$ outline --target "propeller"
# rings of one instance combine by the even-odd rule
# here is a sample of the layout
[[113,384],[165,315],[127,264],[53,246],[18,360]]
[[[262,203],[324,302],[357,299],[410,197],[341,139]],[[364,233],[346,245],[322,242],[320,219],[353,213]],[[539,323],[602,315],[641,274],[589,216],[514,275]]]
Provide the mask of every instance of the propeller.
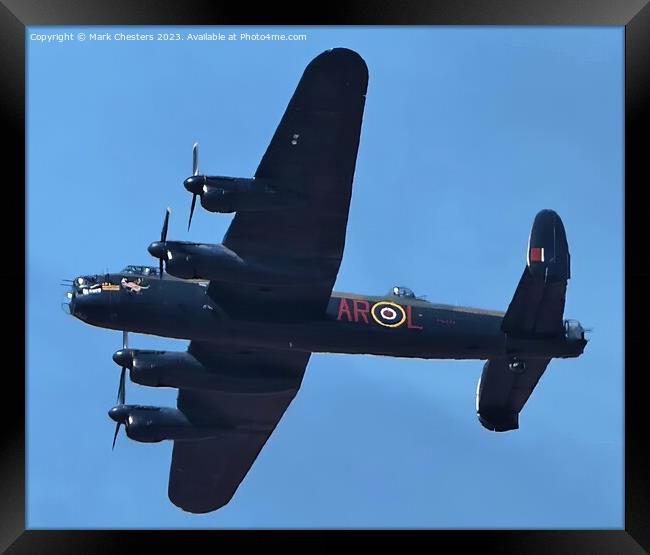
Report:
[[192,176],[185,180],[184,185],[187,190],[193,194],[189,217],[188,224],[188,232],[190,228],[197,198],[202,192],[205,181],[205,177],[199,175],[198,152],[199,147],[198,143],[194,143],[192,149]]
[[[122,365],[118,389],[117,403],[121,405],[125,404],[125,387],[126,371],[127,367],[126,365]],[[123,336],[122,349],[125,353],[128,348],[128,332],[123,330]]]

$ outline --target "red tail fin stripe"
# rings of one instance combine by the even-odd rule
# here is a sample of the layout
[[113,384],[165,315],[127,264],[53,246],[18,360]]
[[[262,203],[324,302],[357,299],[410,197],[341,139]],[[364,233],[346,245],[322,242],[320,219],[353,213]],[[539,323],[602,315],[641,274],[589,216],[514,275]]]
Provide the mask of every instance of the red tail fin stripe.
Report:
[[544,248],[536,247],[531,247],[530,252],[530,261],[533,262],[543,262],[544,260]]

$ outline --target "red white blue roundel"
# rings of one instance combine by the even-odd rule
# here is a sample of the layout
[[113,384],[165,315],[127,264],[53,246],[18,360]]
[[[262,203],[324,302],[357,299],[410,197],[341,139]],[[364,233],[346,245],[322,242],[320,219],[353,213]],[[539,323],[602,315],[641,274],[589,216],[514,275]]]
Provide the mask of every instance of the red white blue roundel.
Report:
[[371,309],[371,315],[375,322],[385,327],[394,328],[401,326],[406,320],[406,314],[403,308],[399,305],[395,303],[386,301],[382,301],[374,304]]

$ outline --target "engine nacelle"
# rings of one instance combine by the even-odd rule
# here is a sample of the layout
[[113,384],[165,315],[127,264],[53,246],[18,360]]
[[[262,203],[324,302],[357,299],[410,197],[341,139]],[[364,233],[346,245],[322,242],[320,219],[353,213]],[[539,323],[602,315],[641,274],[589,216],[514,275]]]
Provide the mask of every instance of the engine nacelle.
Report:
[[295,206],[303,200],[301,195],[285,190],[278,191],[269,181],[257,179],[224,177],[220,176],[212,177],[206,175],[200,196],[200,201],[203,208],[209,211],[222,213],[275,210],[284,209]]
[[237,279],[239,275],[244,273],[245,263],[238,255],[223,245],[219,244],[211,244],[180,242],[166,242],[166,253],[167,257],[166,270],[170,274],[183,279],[191,279],[200,278],[204,279],[227,278]]
[[199,277],[197,273],[190,255],[182,255],[174,258],[174,260],[169,260],[166,265],[166,270],[169,274],[182,279],[195,279]]
[[135,383],[151,387],[166,387],[222,391],[236,393],[267,393],[288,391],[295,388],[295,380],[290,376],[280,375],[269,369],[260,369],[227,365],[220,367],[215,363],[206,366],[189,352],[162,351],[127,349],[123,349],[116,352],[113,356],[114,361],[119,365],[130,369],[130,378]]
[[315,263],[312,269],[306,268],[303,264],[292,269],[292,261],[288,258],[277,264],[265,264],[242,259],[234,252],[221,244],[209,244],[169,241],[163,244],[157,243],[151,245],[149,250],[166,257],[166,269],[169,274],[182,279],[200,279],[226,281],[249,284],[270,285],[276,284],[281,285],[303,284],[308,281],[318,281],[320,277],[320,267]]
[[114,419],[124,424],[128,438],[133,440],[146,443],[154,443],[166,440],[180,440],[209,438],[224,432],[224,428],[198,426],[189,421],[185,414],[178,409],[167,407],[157,407],[133,405],[122,405],[113,408],[109,414]]

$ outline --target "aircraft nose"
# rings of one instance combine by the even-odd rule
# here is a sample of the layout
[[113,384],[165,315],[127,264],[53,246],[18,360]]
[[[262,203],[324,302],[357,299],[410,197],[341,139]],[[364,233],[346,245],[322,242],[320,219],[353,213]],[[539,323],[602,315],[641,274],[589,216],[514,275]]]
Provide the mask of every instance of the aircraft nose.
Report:
[[65,295],[65,300],[61,303],[61,307],[65,313],[74,317],[75,293],[72,291],[68,291]]
[[154,257],[159,259],[163,259],[166,254],[166,242],[156,241],[150,244],[148,248],[148,252]]
[[113,420],[118,423],[124,423],[128,417],[128,413],[129,409],[126,405],[118,405],[111,408],[108,412],[109,417]]
[[77,297],[82,288],[88,284],[88,278],[83,276],[79,276],[70,282],[70,289],[65,294],[65,299],[61,306],[65,313],[69,315],[75,316],[75,307],[77,303]]
[[116,364],[122,367],[127,367],[131,369],[133,366],[133,351],[130,349],[120,349],[113,354],[112,358]]

